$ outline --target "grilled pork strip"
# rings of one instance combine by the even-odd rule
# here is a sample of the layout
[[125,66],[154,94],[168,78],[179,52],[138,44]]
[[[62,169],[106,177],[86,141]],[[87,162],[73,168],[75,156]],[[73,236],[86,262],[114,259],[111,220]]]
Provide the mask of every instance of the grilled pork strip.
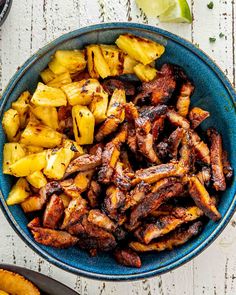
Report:
[[142,263],[141,264],[141,260],[137,253],[136,253],[130,249],[116,249],[114,253],[114,256],[117,262],[122,265],[132,267],[140,268]]
[[154,239],[162,236],[174,230],[183,224],[189,222],[193,221],[197,219],[203,215],[203,211],[198,208],[199,207],[193,206],[195,207],[183,208],[179,207],[175,208],[173,213],[170,214],[172,215],[166,216],[160,216],[155,223],[147,224],[137,229],[134,234],[138,239],[139,241],[143,243],[148,244]]
[[207,216],[214,221],[220,220],[221,216],[214,204],[214,202],[207,191],[204,186],[196,176],[192,176],[191,178],[190,176],[189,188],[189,192],[196,204],[204,213]]
[[210,152],[211,166],[212,170],[213,186],[216,190],[217,191],[224,191],[226,188],[226,183],[223,169],[222,156],[222,139],[220,135],[216,130],[212,128],[213,129],[208,129],[207,133],[209,137],[211,143]]
[[160,191],[146,195],[142,202],[137,205],[131,210],[130,219],[130,224],[132,227],[142,218],[144,218],[148,216],[151,212],[155,210],[163,203],[171,198],[176,197],[182,194],[183,192],[183,186],[181,183],[177,183],[170,186],[169,185],[165,188],[164,186]]
[[143,244],[139,242],[131,242],[129,243],[129,247],[135,251],[140,252],[158,251],[158,252],[166,250],[171,250],[175,247],[184,244],[189,240],[200,233],[202,227],[202,223],[201,221],[197,221],[191,225],[186,229],[184,228],[180,228],[173,232],[168,235],[161,238],[156,242],[150,243],[149,245]]
[[58,196],[54,194],[55,195],[52,195],[48,203],[44,212],[43,221],[43,227],[49,228],[51,229],[55,229],[60,221],[64,214],[64,206],[61,198]]

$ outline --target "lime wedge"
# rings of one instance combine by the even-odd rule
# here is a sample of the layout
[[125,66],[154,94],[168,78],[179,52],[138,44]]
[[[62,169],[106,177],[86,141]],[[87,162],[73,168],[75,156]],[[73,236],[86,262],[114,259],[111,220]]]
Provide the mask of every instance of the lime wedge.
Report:
[[136,0],[137,5],[143,10],[143,12],[149,16],[159,16],[164,13],[173,6],[174,6],[176,1],[174,0]]
[[168,8],[165,12],[160,15],[160,21],[163,22],[170,22],[179,23],[184,22],[191,23],[192,21],[192,15],[188,4],[186,0],[175,0],[175,4]]

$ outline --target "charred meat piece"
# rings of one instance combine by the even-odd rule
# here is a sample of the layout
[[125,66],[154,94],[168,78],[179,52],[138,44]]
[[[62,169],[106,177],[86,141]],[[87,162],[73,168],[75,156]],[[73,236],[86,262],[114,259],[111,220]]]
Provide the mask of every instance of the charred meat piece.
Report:
[[165,216],[174,215],[175,209],[176,208],[172,205],[166,204],[161,205],[157,210],[156,210],[152,212],[151,211],[151,216],[156,217],[156,218],[161,216]]
[[223,154],[222,147],[222,140],[221,136],[216,130],[212,128],[213,129],[208,129],[207,134],[210,140],[211,145],[210,150],[210,156],[212,172],[213,183],[213,187],[218,191],[224,191],[226,188],[226,183],[223,169],[224,171],[222,160],[222,152]]
[[37,242],[46,246],[49,246],[57,248],[68,248],[73,246],[78,242],[78,238],[75,237],[64,231],[60,231],[46,228],[38,227],[34,227],[36,228],[31,229],[31,231],[36,241]]
[[133,242],[129,243],[130,249],[131,247],[134,251],[141,252],[158,251],[158,252],[166,250],[171,250],[175,247],[184,244],[189,240],[195,236],[197,236],[200,232],[202,228],[202,221],[198,221],[186,228],[180,228],[164,237],[160,238],[158,241],[151,243],[148,245],[143,244],[139,242]]
[[156,182],[152,188],[151,191],[154,193],[160,191],[160,190],[169,186],[175,184],[180,181],[178,178],[171,177],[167,177],[167,178],[162,179]]
[[122,207],[122,212],[125,211],[130,208],[136,205],[142,201],[145,197],[148,192],[150,191],[151,187],[150,185],[142,181],[142,182],[139,183],[131,192],[126,195],[125,204],[123,208]]
[[120,151],[118,147],[113,142],[109,142],[108,145],[107,143],[102,154],[102,166],[99,171],[98,176],[99,183],[100,182],[105,183],[109,183],[114,172],[114,170],[115,168],[120,155]]
[[121,162],[117,162],[115,169],[115,172],[112,178],[113,179],[113,183],[119,188],[124,191],[126,191],[130,189],[131,187],[131,180],[129,176],[124,172],[123,168],[123,164]]
[[179,165],[175,163],[166,163],[168,164],[163,164],[144,169],[141,169],[135,172],[135,178],[132,182],[133,185],[137,184],[142,181],[143,181],[150,184],[154,183],[163,178],[170,177],[181,177],[183,176],[185,172],[183,168],[179,167]]
[[72,161],[71,162],[67,168],[66,170],[65,177],[75,172],[90,170],[95,168],[100,165],[101,165],[102,161],[102,146],[100,145],[95,146],[97,147],[96,154],[85,154],[78,157]]
[[104,201],[104,209],[108,216],[112,219],[118,221],[119,219],[119,209],[124,206],[125,199],[125,195],[120,189],[113,185],[112,185],[108,187]]
[[189,186],[189,192],[191,196],[196,204],[204,213],[207,216],[214,221],[220,220],[221,216],[214,204],[213,200],[212,199],[207,191],[204,186],[196,176],[192,176],[190,179]]
[[162,132],[164,128],[164,124],[166,116],[167,115],[163,115],[161,116],[154,121],[152,125],[152,133],[154,141],[157,141],[161,132]]
[[171,198],[176,197],[182,194],[183,192],[183,186],[181,183],[177,183],[170,186],[164,187],[159,191],[154,193],[151,193],[147,195],[146,196],[141,203],[140,203],[133,208],[130,215],[130,224],[132,227],[142,218],[143,218],[147,217],[150,213],[158,208],[161,204],[165,202]]
[[83,216],[88,212],[87,203],[82,197],[77,197],[77,198],[70,201],[68,208],[66,208],[65,212],[65,216],[63,222],[61,226],[61,229],[67,229],[71,226],[75,224],[80,221]]
[[177,158],[178,153],[178,149],[184,135],[184,129],[179,127],[174,131],[172,132],[168,139],[168,147],[169,153],[173,158]]
[[64,193],[70,197],[73,198],[77,198],[83,192],[87,190],[90,184],[92,177],[94,173],[94,170],[89,170],[87,171],[79,172],[73,180],[72,178],[61,181],[60,183]]
[[116,260],[119,264],[127,266],[132,267],[140,268],[141,266],[141,260],[137,253],[136,253],[130,249],[116,249],[114,253],[114,256]]
[[167,118],[170,122],[173,125],[177,127],[180,127],[184,129],[188,129],[190,128],[190,124],[188,120],[179,114],[174,111],[169,109],[167,112]]
[[139,117],[139,113],[138,110],[135,105],[131,102],[127,103],[126,103],[124,107],[125,107],[125,117],[128,122],[132,122]]
[[191,127],[194,129],[198,127],[202,122],[210,116],[210,114],[209,112],[202,109],[198,107],[194,107],[190,112],[189,115],[189,119],[191,123]]
[[120,148],[123,143],[125,143],[128,135],[128,126],[127,124],[123,124],[122,128],[121,129],[116,135],[111,142],[117,146],[117,148]]
[[153,105],[161,104],[166,103],[169,101],[173,94],[176,88],[176,80],[175,75],[174,66],[169,64],[164,64],[161,69],[158,73],[157,78],[156,78],[150,82],[146,82],[142,84],[141,93],[136,96],[135,101],[135,105],[140,100],[146,97],[151,96],[151,100]]
[[[99,142],[100,142],[107,136],[114,132],[118,129],[120,122],[121,124],[121,119],[116,117],[112,115],[106,119],[102,124],[98,130],[97,135],[96,133],[95,139]],[[121,110],[122,112],[122,109]]]
[[46,207],[43,218],[43,227],[54,229],[56,228],[64,214],[64,206],[61,198],[58,196],[54,194],[55,195],[52,195]]
[[138,239],[139,241],[143,243],[148,244],[154,239],[162,236],[174,230],[183,224],[189,222],[193,221],[199,218],[203,215],[203,212],[198,207],[194,206],[195,207],[184,208],[178,207],[174,210],[173,215],[165,216],[160,216],[155,223],[149,224],[147,224],[137,229],[134,234]]
[[101,192],[101,187],[100,185],[97,181],[93,180],[92,179],[88,192],[87,191],[87,196],[89,203],[90,207],[94,208],[98,207],[99,203],[99,196]]
[[135,95],[135,87],[133,83],[127,81],[123,81],[116,79],[106,79],[102,84],[103,87],[106,92],[110,95],[112,95],[115,89],[120,89],[125,90],[125,92],[127,96],[131,96]]
[[177,104],[176,106],[178,114],[184,117],[185,117],[188,115],[190,103],[190,98],[194,90],[194,86],[189,82],[184,82],[180,90],[180,93],[177,100]]
[[187,131],[185,131],[185,132],[182,139],[182,146],[180,150],[180,159],[179,164],[186,172],[187,173],[191,170],[194,165],[194,154],[192,151],[192,144],[189,132]]
[[223,171],[226,179],[228,180],[232,180],[231,179],[233,175],[233,168],[232,168],[228,158],[228,153],[225,151],[223,151],[222,156]]
[[136,131],[134,126],[133,124],[129,124],[128,135],[127,139],[127,143],[130,149],[133,153],[136,153],[138,148],[136,135]]
[[44,199],[48,199],[51,195],[56,194],[58,194],[62,192],[62,188],[59,182],[55,181],[50,181],[52,182],[48,182],[44,187],[42,187],[39,191],[40,196]]
[[28,228],[31,229],[38,227],[42,226],[41,225],[40,218],[39,217],[35,217],[34,219],[30,221],[27,225]]
[[151,129],[151,123],[149,119],[147,118],[139,118],[135,120],[136,134],[137,143],[140,151],[150,162],[160,164],[160,161],[153,147],[153,135],[150,133]]
[[166,105],[158,105],[156,106],[145,106],[141,108],[140,107],[139,114],[140,112],[140,117],[145,118],[147,118],[151,121],[149,122],[153,122],[161,116],[166,114],[167,110],[168,109]]
[[78,242],[78,245],[83,249],[87,250],[96,249],[100,251],[110,251],[116,247],[116,241],[113,235],[112,234],[97,226],[89,222],[87,218],[85,216],[82,221],[82,225],[84,229],[84,233],[82,233],[81,237]]
[[190,132],[190,136],[192,144],[194,148],[197,159],[198,158],[203,162],[209,165],[210,163],[210,152],[208,147],[201,139],[196,132]]
[[111,232],[115,231],[116,227],[117,227],[115,223],[105,214],[100,211],[101,210],[95,209],[94,210],[90,210],[88,216],[88,221],[91,223],[108,231],[112,231]]
[[211,169],[208,167],[203,167],[201,171],[198,172],[197,176],[200,181],[203,185],[209,186],[210,185],[211,175]]

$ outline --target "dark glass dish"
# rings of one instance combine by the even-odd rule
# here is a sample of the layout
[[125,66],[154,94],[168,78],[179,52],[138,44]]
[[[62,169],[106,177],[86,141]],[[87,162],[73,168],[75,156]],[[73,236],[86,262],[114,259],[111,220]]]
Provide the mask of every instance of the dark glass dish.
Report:
[[7,17],[10,10],[12,4],[12,0],[0,0],[0,26],[1,26]]

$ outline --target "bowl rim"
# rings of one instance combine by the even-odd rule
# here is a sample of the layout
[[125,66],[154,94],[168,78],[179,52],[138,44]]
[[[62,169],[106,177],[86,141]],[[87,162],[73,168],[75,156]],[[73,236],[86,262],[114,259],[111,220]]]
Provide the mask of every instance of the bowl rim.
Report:
[[[109,29],[138,29],[143,32],[148,31],[170,39],[184,47],[190,51],[203,61],[216,75],[228,91],[229,95],[234,107],[236,113],[236,93],[231,83],[224,73],[208,55],[191,43],[183,38],[167,31],[153,26],[143,24],[124,22],[115,22],[113,23],[105,23],[88,26],[72,31],[62,35],[53,41],[44,46],[31,56],[13,76],[10,80],[3,93],[0,103],[0,117],[2,117],[3,109],[11,93],[18,82],[28,69],[40,58],[48,52],[64,42],[90,32],[95,31],[97,32]],[[217,226],[213,232],[199,245],[190,251],[181,258],[163,267],[156,269],[143,272],[141,267],[140,273],[125,275],[120,274],[118,275],[104,274],[88,271],[71,266],[54,257],[53,257],[44,250],[34,241],[29,238],[14,218],[5,202],[1,189],[1,183],[0,185],[0,206],[6,218],[19,237],[35,252],[51,263],[58,267],[75,274],[83,276],[92,279],[107,281],[128,281],[148,278],[168,272],[177,268],[190,261],[208,247],[220,234],[229,222],[236,209],[236,189],[234,192],[234,196],[230,205],[224,217],[219,221]]]

